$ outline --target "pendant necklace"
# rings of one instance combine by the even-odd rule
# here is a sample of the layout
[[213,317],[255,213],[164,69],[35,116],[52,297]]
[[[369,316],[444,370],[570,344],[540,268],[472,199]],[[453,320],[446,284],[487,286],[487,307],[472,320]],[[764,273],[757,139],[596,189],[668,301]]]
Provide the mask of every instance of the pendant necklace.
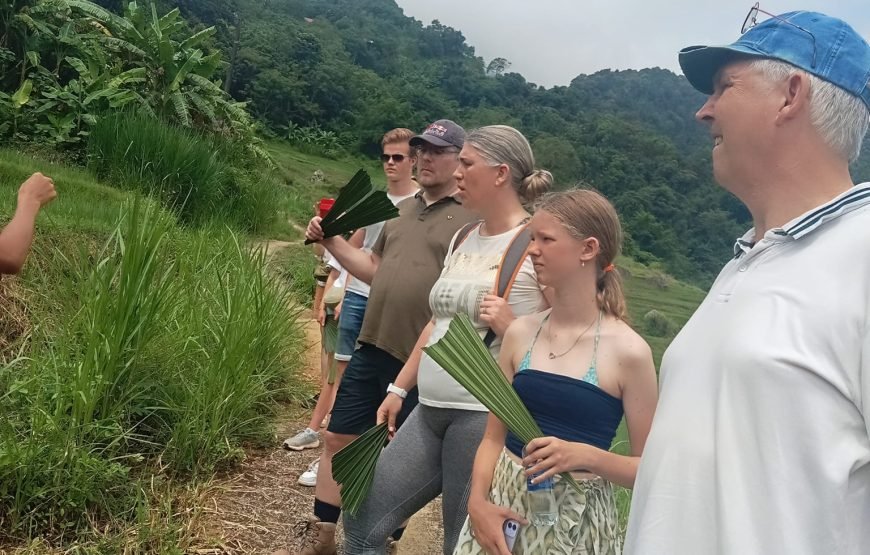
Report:
[[[552,360],[552,359],[559,358],[565,355],[569,352],[576,347],[580,340],[589,330],[595,322],[597,320],[593,320],[581,333],[574,342],[567,350],[560,354],[556,354],[551,351],[548,354],[548,358]],[[547,331],[548,340],[551,347],[553,344],[551,331],[552,325],[549,321],[549,314],[548,317],[548,321],[549,325]],[[600,319],[600,312],[599,317]]]

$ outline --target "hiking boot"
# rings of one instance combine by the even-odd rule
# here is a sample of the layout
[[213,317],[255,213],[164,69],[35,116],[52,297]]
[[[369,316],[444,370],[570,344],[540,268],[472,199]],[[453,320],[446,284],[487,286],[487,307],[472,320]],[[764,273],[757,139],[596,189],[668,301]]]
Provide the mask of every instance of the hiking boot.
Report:
[[308,521],[303,521],[297,524],[297,536],[304,538],[301,550],[298,553],[298,555],[337,555],[335,540],[336,523],[323,523],[316,516],[311,516]]
[[306,471],[302,473],[298,479],[298,484],[309,487],[313,487],[316,485],[318,469],[319,469],[319,458],[313,461],[309,465]]
[[386,544],[386,555],[398,555],[399,551],[399,547],[398,546],[399,542],[391,537],[388,537]]
[[299,451],[306,449],[312,449],[320,446],[320,436],[318,432],[310,429],[309,427],[294,436],[286,439],[283,443],[283,447],[290,450]]

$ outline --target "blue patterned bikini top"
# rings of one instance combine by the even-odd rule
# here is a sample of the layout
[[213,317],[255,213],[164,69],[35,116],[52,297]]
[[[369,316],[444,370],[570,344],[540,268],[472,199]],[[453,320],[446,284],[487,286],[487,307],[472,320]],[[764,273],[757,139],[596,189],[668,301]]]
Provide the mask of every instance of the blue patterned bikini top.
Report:
[[[566,441],[586,443],[605,450],[609,449],[623,416],[622,401],[601,389],[598,384],[597,361],[602,316],[599,312],[594,341],[592,360],[583,378],[579,379],[569,376],[536,370],[529,368],[532,352],[542,329],[550,315],[543,319],[530,347],[522,361],[513,381],[513,387],[545,435],[557,437]],[[524,445],[513,433],[508,432],[505,446],[519,458]]]

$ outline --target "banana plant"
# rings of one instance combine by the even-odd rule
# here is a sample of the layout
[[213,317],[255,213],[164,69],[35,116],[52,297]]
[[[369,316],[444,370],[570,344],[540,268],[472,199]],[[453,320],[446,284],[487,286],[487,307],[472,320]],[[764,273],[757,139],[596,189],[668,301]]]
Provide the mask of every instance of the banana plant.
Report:
[[145,82],[145,68],[134,68],[115,75],[104,69],[103,65],[93,59],[86,62],[78,58],[68,57],[65,62],[78,73],[78,77],[71,80],[64,85],[47,89],[41,93],[43,102],[33,111],[37,114],[46,113],[47,122],[36,127],[54,142],[77,142],[88,135],[87,128],[96,123],[97,115],[110,109],[120,109],[131,103],[138,104],[141,109],[154,115],[147,101],[137,90],[138,86]]
[[111,13],[87,0],[66,0],[71,7],[96,20],[106,29],[107,33],[101,40],[104,45],[128,57],[129,65],[145,68],[146,74],[142,97],[162,117],[172,119],[183,126],[191,126],[203,122],[213,128],[219,127],[224,120],[234,125],[248,123],[248,117],[243,105],[233,102],[212,79],[222,62],[218,51],[207,55],[200,46],[215,34],[215,27],[210,27],[185,37],[185,25],[177,8],[160,17],[153,2],[147,9],[134,0],[126,5],[123,17]]

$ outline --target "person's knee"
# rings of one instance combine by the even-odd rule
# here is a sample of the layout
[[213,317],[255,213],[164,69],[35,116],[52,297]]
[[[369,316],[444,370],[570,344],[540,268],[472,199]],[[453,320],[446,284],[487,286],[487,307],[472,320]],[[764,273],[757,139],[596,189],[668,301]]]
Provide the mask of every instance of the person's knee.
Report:
[[326,453],[333,454],[340,450],[352,442],[355,437],[344,434],[338,434],[327,430],[324,434],[324,446]]

